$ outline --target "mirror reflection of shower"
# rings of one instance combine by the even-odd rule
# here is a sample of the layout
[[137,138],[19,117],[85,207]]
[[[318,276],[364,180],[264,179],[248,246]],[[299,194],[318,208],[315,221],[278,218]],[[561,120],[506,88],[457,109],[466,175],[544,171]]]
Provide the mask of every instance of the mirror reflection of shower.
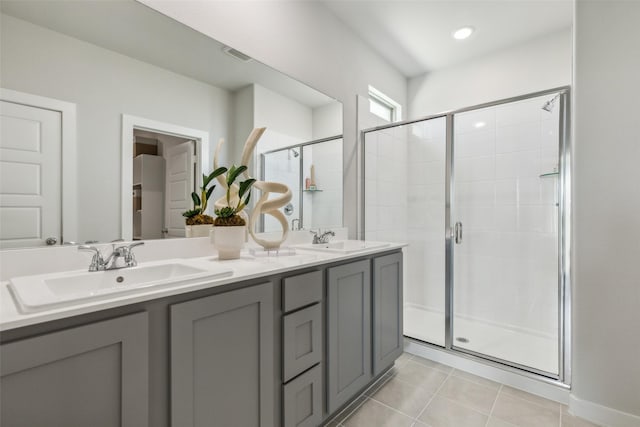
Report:
[[[263,180],[281,182],[289,186],[293,194],[290,206],[286,213],[290,229],[342,228],[342,135],[332,137],[324,138],[280,147],[261,153],[260,175]],[[259,230],[266,232],[275,231],[279,225],[273,218],[266,216],[261,219]],[[312,181],[317,182],[315,186],[307,185]]]

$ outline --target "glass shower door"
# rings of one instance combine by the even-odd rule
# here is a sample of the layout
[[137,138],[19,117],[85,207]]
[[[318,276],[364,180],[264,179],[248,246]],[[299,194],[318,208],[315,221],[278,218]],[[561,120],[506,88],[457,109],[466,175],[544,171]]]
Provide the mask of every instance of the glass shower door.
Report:
[[554,95],[545,96],[454,114],[453,122],[452,208],[451,212],[453,265],[453,348],[521,366],[530,370],[557,375],[559,371],[558,344],[559,323],[558,234],[559,108],[542,108]]

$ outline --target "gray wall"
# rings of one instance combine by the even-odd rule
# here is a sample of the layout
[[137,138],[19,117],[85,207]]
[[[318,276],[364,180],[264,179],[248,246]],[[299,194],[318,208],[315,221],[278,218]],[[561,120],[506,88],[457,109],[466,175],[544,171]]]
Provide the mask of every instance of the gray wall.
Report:
[[576,5],[574,121],[575,160],[574,201],[574,266],[575,276],[573,302],[574,320],[573,395],[577,398],[640,416],[640,124],[638,120],[640,49],[636,27],[640,19],[640,1],[578,1]]
[[[233,98],[229,92],[131,58],[6,15],[2,15],[1,40],[2,61],[0,70],[1,80],[0,85],[5,88],[57,99],[77,104],[78,202],[78,236],[81,241],[88,240],[110,241],[121,236],[121,181],[121,114],[128,114],[210,132],[210,141],[214,148],[220,136],[229,141],[228,135]],[[226,163],[228,145],[223,154]]]

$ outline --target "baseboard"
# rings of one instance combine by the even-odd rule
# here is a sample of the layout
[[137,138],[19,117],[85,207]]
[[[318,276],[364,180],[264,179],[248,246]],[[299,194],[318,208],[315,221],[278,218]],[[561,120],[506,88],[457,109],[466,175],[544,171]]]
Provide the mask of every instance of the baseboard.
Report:
[[636,427],[640,426],[640,416],[627,413],[589,401],[580,399],[571,393],[569,400],[569,412],[573,415],[583,418],[592,422],[603,426],[618,427]]
[[535,378],[531,375],[526,375],[513,368],[493,366],[490,362],[480,361],[462,354],[453,354],[442,349],[405,339],[405,351],[412,354],[419,356],[495,381],[566,405],[569,401],[569,391],[568,386],[557,381],[544,378]]

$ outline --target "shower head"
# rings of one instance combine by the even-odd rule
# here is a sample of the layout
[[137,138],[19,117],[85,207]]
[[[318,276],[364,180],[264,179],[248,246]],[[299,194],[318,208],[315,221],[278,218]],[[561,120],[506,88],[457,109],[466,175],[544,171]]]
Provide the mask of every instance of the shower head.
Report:
[[288,152],[293,153],[293,155],[296,159],[299,155],[299,152],[292,148],[288,150],[290,151]]
[[560,95],[561,94],[556,94],[553,98],[544,103],[544,104],[541,108],[546,111],[548,112],[552,112],[553,109],[556,101]]

